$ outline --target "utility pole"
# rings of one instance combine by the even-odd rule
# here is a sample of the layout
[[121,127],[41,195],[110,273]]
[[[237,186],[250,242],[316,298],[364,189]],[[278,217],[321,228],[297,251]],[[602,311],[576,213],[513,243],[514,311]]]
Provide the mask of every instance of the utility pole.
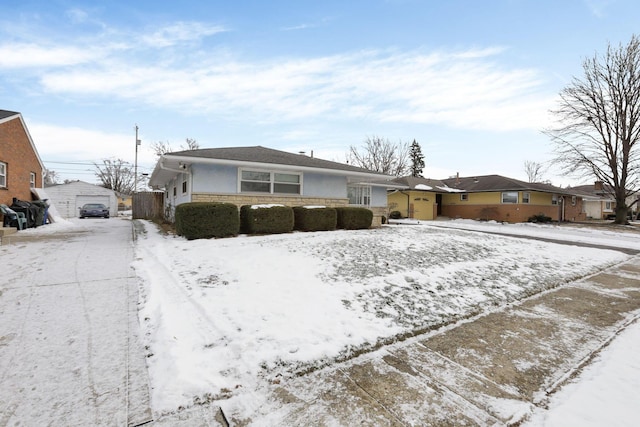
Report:
[[137,171],[138,165],[138,146],[141,145],[141,141],[138,137],[138,127],[136,123],[135,128],[135,157],[134,178],[134,188],[133,192],[136,193],[138,188],[138,175]]

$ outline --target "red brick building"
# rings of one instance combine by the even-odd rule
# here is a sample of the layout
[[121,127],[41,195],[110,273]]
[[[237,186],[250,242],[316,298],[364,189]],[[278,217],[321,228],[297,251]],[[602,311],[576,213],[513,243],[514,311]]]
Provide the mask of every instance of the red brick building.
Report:
[[28,201],[32,201],[31,187],[43,188],[43,180],[44,166],[41,160],[21,114],[16,112],[0,110],[0,204],[11,205],[13,198]]

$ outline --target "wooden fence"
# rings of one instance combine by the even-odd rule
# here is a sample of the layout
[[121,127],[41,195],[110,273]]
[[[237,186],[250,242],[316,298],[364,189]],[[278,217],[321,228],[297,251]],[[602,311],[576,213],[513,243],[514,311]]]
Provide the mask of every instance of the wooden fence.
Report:
[[159,220],[164,219],[164,213],[163,202],[164,192],[136,192],[132,198],[132,213],[133,219],[138,219]]

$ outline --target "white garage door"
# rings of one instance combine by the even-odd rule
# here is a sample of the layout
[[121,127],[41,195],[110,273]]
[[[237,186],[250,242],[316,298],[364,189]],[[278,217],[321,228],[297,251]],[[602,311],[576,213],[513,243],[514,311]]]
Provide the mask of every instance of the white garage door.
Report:
[[76,198],[76,205],[75,216],[78,217],[79,215],[79,208],[88,203],[100,203],[105,205],[110,210],[109,196],[95,196],[81,195],[83,196],[78,195]]

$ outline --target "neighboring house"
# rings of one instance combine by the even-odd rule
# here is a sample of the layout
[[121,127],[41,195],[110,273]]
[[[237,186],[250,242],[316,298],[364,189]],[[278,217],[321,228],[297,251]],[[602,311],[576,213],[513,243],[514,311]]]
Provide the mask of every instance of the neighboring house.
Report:
[[108,207],[110,212],[110,216],[117,216],[118,210],[118,200],[114,191],[100,186],[81,181],[68,182],[70,183],[52,185],[46,188],[46,192],[49,198],[49,202],[56,207],[60,215],[64,218],[73,218],[79,216],[79,208],[88,203],[101,203]]
[[11,205],[14,198],[26,201],[32,201],[31,188],[43,188],[44,166],[21,114],[16,112],[0,110],[0,204]]
[[118,192],[115,192],[116,195],[118,200],[118,210],[120,211],[124,211],[131,210],[132,208],[132,197],[130,194],[126,194]]
[[452,193],[458,193],[462,190],[448,187],[443,181],[430,179],[419,177],[408,176],[393,179],[392,183],[397,184],[401,188],[392,190],[388,194],[388,208],[390,212],[399,211],[402,217],[423,220],[432,220],[442,214],[442,200],[443,194]]
[[288,206],[320,205],[329,207],[358,206],[369,208],[374,214],[373,226],[379,225],[387,210],[387,199],[386,192],[389,187],[385,182],[393,177],[353,166],[311,157],[301,154],[294,154],[259,146],[247,147],[216,148],[189,150],[161,155],[148,183],[155,189],[165,189],[164,205],[167,216],[171,218],[177,205],[188,202],[229,202],[238,206],[254,204],[280,204]]
[[[583,210],[582,197],[569,189],[562,189],[548,184],[536,183],[529,183],[498,175],[487,175],[474,177],[456,177],[439,181],[429,180],[421,181],[398,178],[393,182],[406,184],[406,188],[399,194],[409,194],[409,200],[413,205],[413,211],[409,210],[415,219],[434,219],[438,214],[446,217],[516,222],[524,222],[534,215],[543,214],[555,221],[575,221],[584,220],[586,216]],[[399,196],[392,192],[389,196],[391,203],[397,203]],[[436,205],[429,208],[430,203]]]
[[[597,181],[592,185],[585,185],[573,187],[570,189],[583,197],[584,210],[587,218],[594,219],[605,219],[615,217],[615,212],[616,204],[613,190],[610,186],[606,185],[601,181]],[[637,195],[627,197],[626,204],[631,207],[633,212],[638,211],[638,205],[631,205],[636,201]]]

